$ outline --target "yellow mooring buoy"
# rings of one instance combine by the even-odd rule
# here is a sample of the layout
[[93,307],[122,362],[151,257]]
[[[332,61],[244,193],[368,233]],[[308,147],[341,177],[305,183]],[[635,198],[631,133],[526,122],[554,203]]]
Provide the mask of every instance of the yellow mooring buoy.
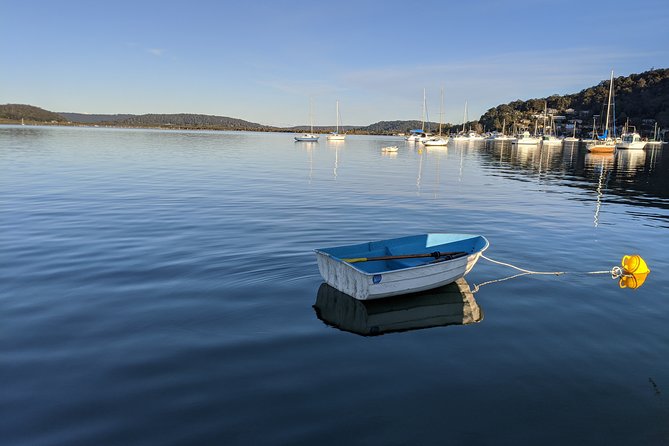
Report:
[[644,282],[650,272],[650,270],[642,257],[634,253],[634,255],[624,255],[621,261],[621,266],[624,274],[620,277],[619,284],[620,288],[628,288],[635,289],[640,287]]

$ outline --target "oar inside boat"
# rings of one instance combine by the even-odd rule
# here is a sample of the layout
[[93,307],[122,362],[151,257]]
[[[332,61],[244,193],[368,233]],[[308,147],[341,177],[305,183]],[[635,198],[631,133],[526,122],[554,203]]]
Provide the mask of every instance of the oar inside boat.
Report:
[[444,252],[434,251],[436,252],[429,253],[411,254],[371,257],[349,258],[340,259],[345,262],[350,263],[391,260],[415,258],[424,258],[431,257],[437,260],[448,260],[467,255],[467,252]]

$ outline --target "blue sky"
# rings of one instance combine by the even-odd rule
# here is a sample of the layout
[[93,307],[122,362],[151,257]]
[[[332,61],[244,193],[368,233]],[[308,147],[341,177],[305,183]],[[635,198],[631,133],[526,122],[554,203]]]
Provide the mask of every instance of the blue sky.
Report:
[[27,103],[51,110],[93,113],[201,113],[234,117],[265,124],[287,126],[307,123],[311,96],[315,125],[334,125],[335,101],[339,99],[343,125],[367,125],[381,120],[420,119],[423,87],[427,89],[430,120],[439,121],[439,90],[444,87],[445,122],[461,123],[464,104],[468,100],[470,120],[478,117],[489,108],[514,100],[577,92],[608,78],[611,68],[618,76],[669,66],[669,4],[666,0],[606,1],[500,1],[474,0],[457,2],[428,0],[419,2],[344,0],[333,2],[299,1],[114,1],[20,1],[0,0],[0,103]]

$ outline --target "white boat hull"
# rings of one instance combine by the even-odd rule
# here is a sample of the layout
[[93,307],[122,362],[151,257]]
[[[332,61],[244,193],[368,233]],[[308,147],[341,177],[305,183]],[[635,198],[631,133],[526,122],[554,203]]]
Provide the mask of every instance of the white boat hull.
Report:
[[647,143],[644,141],[638,141],[634,142],[621,142],[616,144],[616,148],[621,149],[636,150],[640,150],[644,149]]
[[434,139],[430,139],[424,142],[425,147],[426,146],[447,146],[448,142],[448,141],[442,138],[438,138]]
[[302,134],[304,135],[297,136],[295,137],[295,141],[304,142],[314,142],[318,141],[319,137],[320,136],[309,134]]

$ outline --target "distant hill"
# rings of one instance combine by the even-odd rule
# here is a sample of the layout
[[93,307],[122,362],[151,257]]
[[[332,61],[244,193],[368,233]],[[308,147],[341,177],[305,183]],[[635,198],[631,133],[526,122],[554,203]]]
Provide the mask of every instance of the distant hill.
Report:
[[143,115],[132,115],[123,119],[114,122],[121,125],[143,127],[152,126],[188,128],[239,130],[261,130],[269,128],[263,125],[246,121],[239,119],[220,116],[195,114],[145,114]]
[[[382,134],[388,134],[407,133],[411,130],[416,129],[421,129],[422,125],[421,121],[415,121],[411,120],[407,121],[395,120],[397,121],[381,121],[365,127],[359,127],[355,129],[355,133]],[[430,122],[425,122],[425,129],[435,133],[438,131],[439,125],[438,123]],[[451,124],[444,124],[442,127],[442,133],[448,133],[453,125]]]
[[22,104],[5,104],[0,106],[0,119],[11,121],[21,121],[21,119],[31,122],[51,122],[53,121],[61,123],[67,121],[64,117],[56,113],[34,106]]
[[60,114],[65,117],[70,121],[75,123],[112,125],[136,127],[159,127],[205,129],[238,130],[260,130],[268,128],[260,124],[250,122],[239,119],[213,115],[193,114],[145,114],[141,115],[125,114],[106,115],[104,114],[85,114],[66,112]]
[[[615,112],[616,124],[619,128],[628,120],[638,130],[645,130],[647,134],[653,127],[655,122],[662,128],[669,128],[669,69],[656,69],[637,74],[614,78]],[[500,129],[505,119],[508,127],[515,122],[526,124],[534,122],[533,115],[543,112],[544,108],[552,109],[552,114],[564,116],[569,121],[583,121],[583,127],[591,126],[594,115],[604,116],[605,112],[604,108],[607,100],[610,81],[606,79],[597,85],[583,90],[578,93],[560,96],[554,95],[544,98],[525,100],[518,100],[489,109],[480,119],[480,123],[487,129]]]

